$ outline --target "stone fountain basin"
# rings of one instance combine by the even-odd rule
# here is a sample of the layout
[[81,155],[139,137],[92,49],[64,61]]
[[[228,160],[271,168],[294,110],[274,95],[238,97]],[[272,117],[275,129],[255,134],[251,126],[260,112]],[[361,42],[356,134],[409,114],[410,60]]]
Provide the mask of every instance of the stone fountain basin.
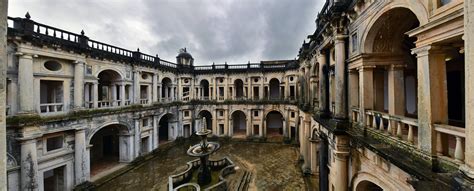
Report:
[[188,149],[187,154],[194,157],[200,157],[209,155],[216,151],[220,148],[220,144],[219,144],[215,142],[208,142],[207,148],[205,151],[200,144],[194,145]]
[[187,169],[184,171],[178,174],[170,176],[169,179],[168,186],[170,191],[196,190],[226,190],[228,185],[226,178],[229,174],[235,173],[235,165],[227,156],[222,159],[218,160],[209,160],[208,162],[211,170],[211,174],[213,179],[209,185],[197,185],[197,172],[200,166],[200,160],[198,159],[187,162]]

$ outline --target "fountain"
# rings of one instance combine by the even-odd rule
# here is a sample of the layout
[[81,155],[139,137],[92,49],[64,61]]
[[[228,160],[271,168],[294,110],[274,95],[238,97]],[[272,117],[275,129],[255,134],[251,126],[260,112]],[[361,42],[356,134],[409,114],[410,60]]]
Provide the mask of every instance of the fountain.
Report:
[[205,185],[210,183],[211,181],[211,173],[210,169],[208,165],[208,161],[209,155],[213,153],[218,150],[221,146],[217,143],[213,142],[208,142],[207,140],[207,136],[212,133],[212,131],[207,129],[206,125],[205,118],[202,119],[202,125],[200,131],[196,132],[196,135],[200,136],[201,140],[200,144],[197,144],[193,146],[188,149],[187,154],[194,157],[199,157],[200,159],[200,166],[198,172],[198,184],[201,185]]
[[225,178],[230,174],[235,173],[235,165],[229,158],[225,157],[223,159],[214,161],[209,159],[209,156],[215,152],[220,148],[220,144],[215,142],[207,142],[207,136],[213,133],[206,128],[206,121],[204,117],[201,122],[201,128],[195,134],[201,138],[200,143],[192,146],[187,150],[187,154],[194,157],[198,157],[200,158],[187,163],[188,168],[184,171],[178,174],[170,176],[168,186],[170,191],[187,190],[227,190],[227,182]]

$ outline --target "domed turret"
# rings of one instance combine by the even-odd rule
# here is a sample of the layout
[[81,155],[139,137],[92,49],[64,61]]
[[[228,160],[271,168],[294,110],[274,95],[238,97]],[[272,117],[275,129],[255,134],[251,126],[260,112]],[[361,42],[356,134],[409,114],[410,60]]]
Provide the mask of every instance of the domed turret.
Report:
[[178,56],[176,57],[177,59],[177,64],[185,65],[188,66],[192,66],[194,61],[194,59],[191,54],[187,52],[186,48],[182,48],[184,49],[180,49]]

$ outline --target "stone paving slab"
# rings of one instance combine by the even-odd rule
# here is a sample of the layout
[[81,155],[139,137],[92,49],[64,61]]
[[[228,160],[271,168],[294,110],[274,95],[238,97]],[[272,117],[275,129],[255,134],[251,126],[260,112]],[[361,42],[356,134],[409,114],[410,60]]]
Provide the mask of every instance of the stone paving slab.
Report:
[[[247,171],[252,173],[252,179],[249,185],[249,190],[306,190],[305,182],[300,169],[297,164],[298,154],[297,148],[288,145],[268,143],[227,143],[222,145],[221,149],[209,158],[214,159],[219,159],[225,156],[229,157],[239,168],[239,171]],[[180,146],[176,146],[165,151],[158,153],[158,156],[146,162],[139,167],[117,177],[102,185],[97,190],[115,190],[119,191],[124,190],[167,190],[167,186],[168,176],[175,173],[183,170],[186,166],[186,162],[194,159],[186,155],[186,151],[192,143],[188,143]],[[238,173],[229,177],[232,185],[240,179],[239,175],[244,173]]]

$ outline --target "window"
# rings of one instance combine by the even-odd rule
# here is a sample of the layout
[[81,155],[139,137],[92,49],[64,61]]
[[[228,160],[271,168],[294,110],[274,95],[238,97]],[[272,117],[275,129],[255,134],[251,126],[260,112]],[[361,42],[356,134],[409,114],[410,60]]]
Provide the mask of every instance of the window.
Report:
[[220,110],[222,111],[219,111],[219,116],[222,116],[220,117],[224,116],[224,111]]
[[47,152],[63,148],[63,136],[54,136],[56,137],[47,138],[46,143],[46,150]]
[[90,65],[85,65],[85,73],[88,75],[92,75],[92,66]]
[[358,47],[358,38],[357,33],[354,33],[351,38],[352,42],[352,52],[353,52],[357,51]]
[[258,78],[254,78],[254,82],[258,82],[260,80]]
[[295,112],[291,112],[291,118],[295,118]]
[[62,66],[61,64],[55,61],[48,61],[44,63],[44,67],[48,70],[53,71],[57,71],[61,70]]
[[224,124],[219,124],[219,131],[220,135],[223,135],[224,133]]
[[57,191],[66,189],[65,184],[65,166],[63,166],[50,170],[44,171],[43,175],[44,189],[45,190]]
[[189,117],[189,111],[185,111],[184,114],[185,117]]
[[142,74],[142,79],[146,80],[147,78],[148,80],[148,75],[146,74]]
[[438,3],[439,7],[441,7],[448,4],[452,2],[452,0],[438,0],[439,2]]
[[294,77],[292,75],[289,79],[291,80],[289,81],[293,81],[294,79]]
[[143,120],[142,118],[142,125],[143,127],[147,127],[150,126],[149,121],[149,119],[148,118],[144,118]]
[[260,113],[258,111],[254,111],[254,117],[258,117],[258,113]]

